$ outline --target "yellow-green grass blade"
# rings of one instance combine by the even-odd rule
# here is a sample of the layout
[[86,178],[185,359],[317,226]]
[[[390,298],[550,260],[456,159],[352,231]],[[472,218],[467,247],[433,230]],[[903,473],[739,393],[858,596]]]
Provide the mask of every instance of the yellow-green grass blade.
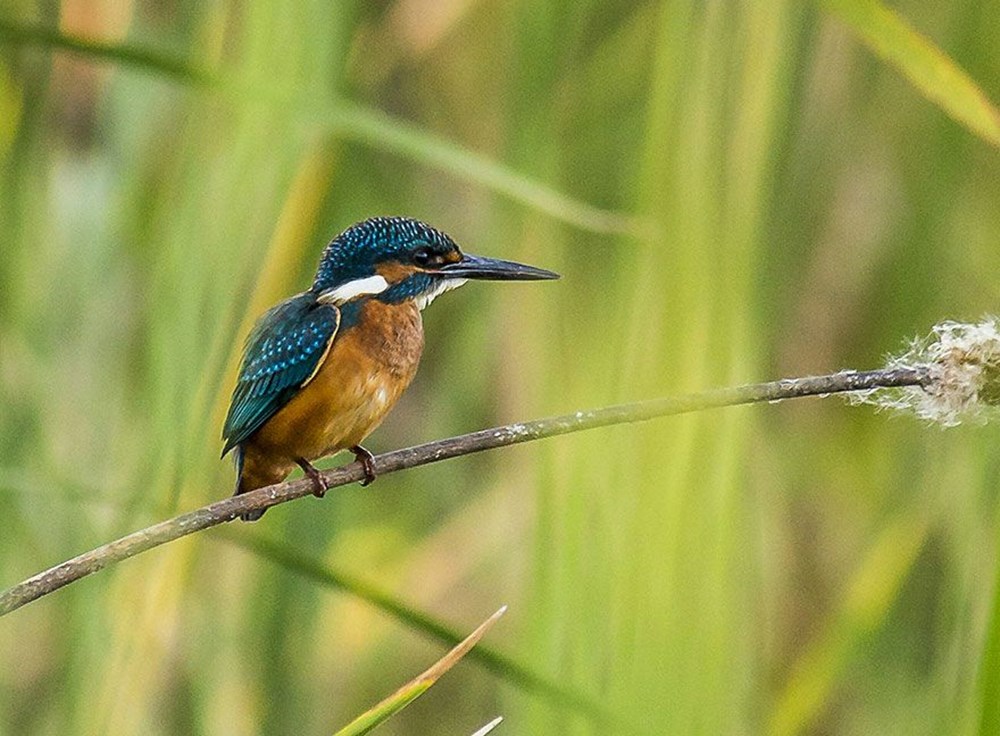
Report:
[[344,100],[318,100],[314,95],[279,87],[272,88],[229,75],[214,75],[183,60],[137,46],[84,39],[39,26],[18,24],[0,20],[0,40],[23,45],[35,45],[73,52],[97,59],[156,72],[181,82],[218,86],[231,101],[244,104],[251,102],[286,110],[327,127],[331,132],[375,148],[388,151],[447,172],[545,213],[562,222],[593,232],[638,234],[644,230],[641,222],[630,215],[601,209],[576,199],[489,158],[373,109]]
[[355,139],[437,167],[461,178],[467,179],[574,226],[595,232],[637,234],[643,229],[639,220],[628,215],[604,210],[574,199],[536,180],[493,162],[487,157],[426,133],[421,129],[359,105],[342,102],[337,105],[334,119],[344,133]]
[[434,685],[438,679],[462,659],[480,640],[506,611],[507,606],[503,606],[487,619],[468,636],[428,669],[395,692],[336,732],[335,736],[359,736],[367,733],[404,708]]
[[896,599],[926,540],[928,524],[920,514],[911,513],[903,516],[886,527],[860,566],[845,593],[841,610],[836,613],[827,631],[809,646],[793,667],[791,676],[779,696],[772,712],[768,732],[774,736],[781,736],[800,733],[827,707],[831,694],[841,682],[842,673],[850,659],[873,633],[885,624],[887,612]]
[[[273,541],[259,535],[235,533],[221,528],[217,533],[228,541],[301,576],[327,587],[343,591],[374,606],[409,627],[447,645],[454,645],[463,639],[458,630],[430,615],[412,607],[372,585],[340,570],[335,570],[322,562],[293,549],[289,545]],[[547,678],[515,660],[489,647],[476,647],[469,655],[469,659],[478,663],[516,687],[535,694],[560,707],[571,709],[599,722],[612,720],[612,714],[593,698]]]
[[992,599],[992,607],[980,669],[979,695],[980,701],[979,726],[978,733],[985,735],[1000,733],[1000,580],[995,578]]
[[136,45],[106,42],[82,38],[62,33],[57,30],[36,25],[22,24],[0,19],[0,42],[64,50],[114,63],[142,69],[186,83],[197,84],[206,84],[214,80],[206,70],[200,69],[179,58]]
[[850,27],[873,52],[899,69],[925,97],[943,109],[948,115],[991,144],[1000,147],[1000,113],[980,87],[943,51],[914,29],[894,11],[876,0],[823,0],[825,7]]

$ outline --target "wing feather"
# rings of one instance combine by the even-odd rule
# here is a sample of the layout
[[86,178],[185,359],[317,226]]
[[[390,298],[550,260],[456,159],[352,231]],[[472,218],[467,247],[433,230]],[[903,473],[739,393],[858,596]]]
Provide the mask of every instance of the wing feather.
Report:
[[315,375],[336,336],[340,321],[340,310],[333,305],[319,303],[308,294],[301,294],[277,305],[262,316],[248,337],[238,378],[223,430],[224,446],[223,455],[246,440],[291,399],[299,389]]

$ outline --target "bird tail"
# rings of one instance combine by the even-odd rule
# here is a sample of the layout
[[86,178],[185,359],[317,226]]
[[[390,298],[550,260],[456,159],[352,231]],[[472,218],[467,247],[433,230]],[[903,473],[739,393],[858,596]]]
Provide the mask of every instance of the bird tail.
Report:
[[[255,489],[261,486],[252,482],[244,472],[244,448],[241,446],[236,446],[234,455],[237,479],[233,496],[238,495]],[[241,520],[248,522],[257,521],[262,517],[266,509],[247,511],[240,515]]]

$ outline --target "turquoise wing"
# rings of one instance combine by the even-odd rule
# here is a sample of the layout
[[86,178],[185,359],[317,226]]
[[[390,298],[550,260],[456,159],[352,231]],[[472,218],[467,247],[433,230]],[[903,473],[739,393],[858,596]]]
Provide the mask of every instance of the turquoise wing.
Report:
[[310,294],[301,294],[277,305],[262,316],[248,337],[237,382],[223,429],[224,455],[245,441],[292,398],[314,374],[336,335],[340,321],[340,311],[334,305],[318,303]]

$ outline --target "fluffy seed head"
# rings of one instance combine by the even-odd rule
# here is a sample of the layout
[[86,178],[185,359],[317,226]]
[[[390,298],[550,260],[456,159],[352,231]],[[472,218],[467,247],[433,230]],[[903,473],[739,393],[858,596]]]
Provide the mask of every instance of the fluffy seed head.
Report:
[[914,340],[906,352],[889,360],[888,368],[927,368],[930,381],[923,387],[909,387],[894,389],[880,389],[864,393],[854,398],[860,402],[873,404],[879,407],[908,411],[943,426],[954,426],[966,421],[985,422],[995,415],[1000,404],[1000,319],[989,315],[976,323],[944,322],[936,325],[926,338]]

